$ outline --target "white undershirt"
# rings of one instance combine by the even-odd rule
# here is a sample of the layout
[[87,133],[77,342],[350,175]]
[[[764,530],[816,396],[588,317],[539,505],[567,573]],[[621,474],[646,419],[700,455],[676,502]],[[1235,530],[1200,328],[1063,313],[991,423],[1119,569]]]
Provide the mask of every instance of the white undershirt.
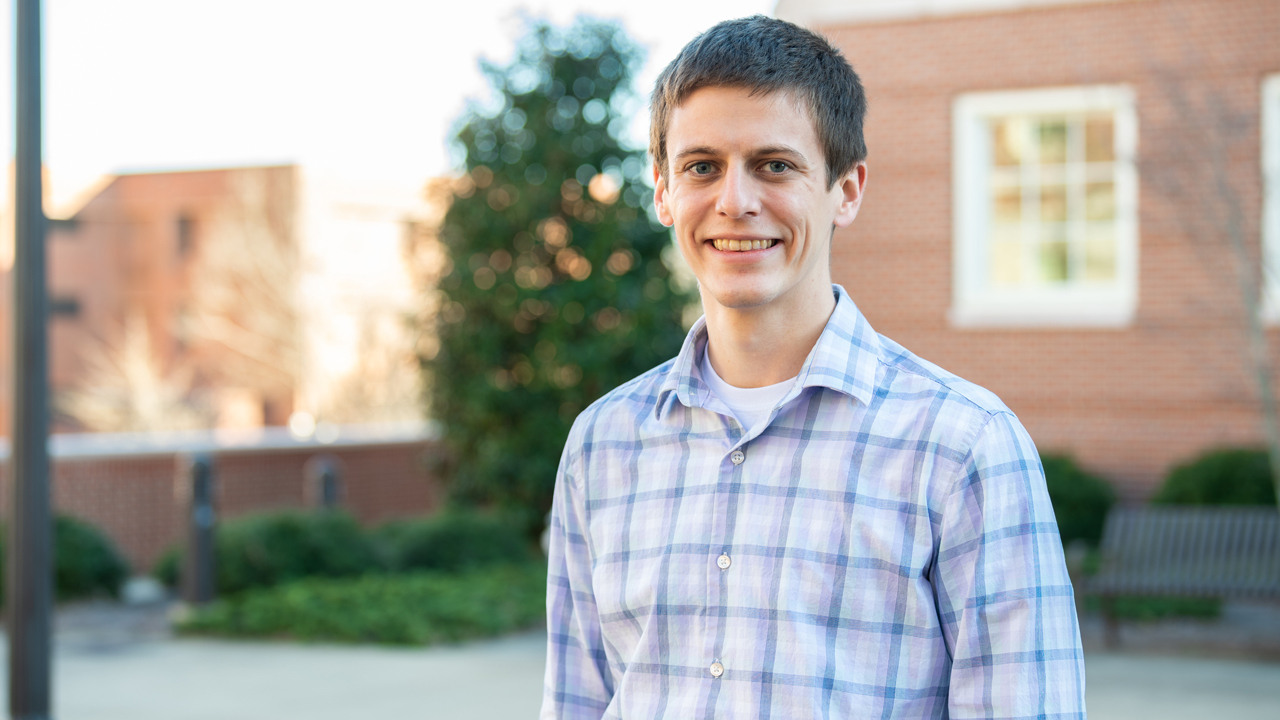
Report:
[[758,388],[740,388],[729,384],[719,377],[709,361],[709,353],[704,351],[700,365],[700,373],[711,389],[713,394],[729,407],[740,422],[745,430],[750,430],[767,419],[780,400],[788,393],[795,381],[795,377],[776,384]]

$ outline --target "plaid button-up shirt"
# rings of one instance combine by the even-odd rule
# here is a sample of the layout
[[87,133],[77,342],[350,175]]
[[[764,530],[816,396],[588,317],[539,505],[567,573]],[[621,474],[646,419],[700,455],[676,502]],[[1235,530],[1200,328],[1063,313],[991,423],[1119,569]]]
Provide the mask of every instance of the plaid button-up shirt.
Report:
[[776,718],[1084,718],[1084,667],[1072,591],[1037,451],[1017,418],[991,393],[942,370],[874,332],[841,287],[836,286],[837,307],[790,390],[767,423],[747,432],[701,380],[697,367],[706,343],[705,325],[698,321],[677,357],[615,390],[586,410],[575,423],[562,458],[551,522],[548,599],[549,644],[542,718]]

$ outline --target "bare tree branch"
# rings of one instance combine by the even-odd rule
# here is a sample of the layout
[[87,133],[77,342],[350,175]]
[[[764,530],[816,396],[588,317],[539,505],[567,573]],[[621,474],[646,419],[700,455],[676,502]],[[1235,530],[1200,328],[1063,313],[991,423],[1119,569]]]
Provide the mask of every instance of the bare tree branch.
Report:
[[86,347],[82,350],[86,369],[82,383],[74,389],[61,393],[56,400],[59,410],[73,418],[89,430],[105,432],[144,432],[208,427],[213,421],[211,409],[193,397],[190,372],[183,369],[167,371],[155,360],[150,335],[145,320],[136,314],[127,318],[118,347],[102,343]]
[[214,384],[255,389],[264,397],[292,395],[302,373],[302,349],[297,289],[300,272],[299,251],[292,233],[293,195],[271,186],[270,168],[238,171],[230,181],[229,198],[202,237],[192,278],[191,303],[183,327],[190,344],[202,354],[200,368]]
[[1260,229],[1248,220],[1244,192],[1230,166],[1240,147],[1248,156],[1257,121],[1257,106],[1237,107],[1216,83],[1188,78],[1188,69],[1201,67],[1194,47],[1188,45],[1181,69],[1153,68],[1152,74],[1162,97],[1176,117],[1153,160],[1148,161],[1142,174],[1178,208],[1179,219],[1204,267],[1230,277],[1239,291],[1241,323],[1247,342],[1247,365],[1254,382],[1261,413],[1273,480],[1280,498],[1280,412],[1273,385],[1274,370],[1264,317],[1266,279],[1275,277],[1260,242]]

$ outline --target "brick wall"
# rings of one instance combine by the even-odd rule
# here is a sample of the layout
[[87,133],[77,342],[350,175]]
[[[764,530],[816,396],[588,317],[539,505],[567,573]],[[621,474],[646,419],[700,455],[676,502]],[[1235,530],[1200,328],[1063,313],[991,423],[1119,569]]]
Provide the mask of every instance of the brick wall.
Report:
[[[221,520],[263,510],[307,507],[312,495],[307,489],[303,465],[321,453],[336,457],[342,472],[345,508],[366,526],[401,517],[430,513],[439,507],[442,493],[429,467],[436,445],[430,438],[328,447],[304,443],[294,447],[231,447],[212,451],[216,472],[217,511]],[[174,490],[179,451],[73,457],[53,457],[52,475],[54,505],[58,511],[86,520],[107,532],[137,572],[147,573],[161,553],[183,536],[185,518]],[[6,514],[10,495],[7,464],[0,483],[0,493]]]
[[[869,93],[869,184],[859,219],[836,237],[832,270],[876,328],[926,358],[999,394],[1025,423],[1042,451],[1071,452],[1085,465],[1116,481],[1122,495],[1132,500],[1150,495],[1170,467],[1214,446],[1256,444],[1262,440],[1259,406],[1249,371],[1239,287],[1224,238],[1200,238],[1211,208],[1208,170],[1186,146],[1195,135],[1177,106],[1184,99],[1195,111],[1219,110],[1234,117],[1225,159],[1230,184],[1242,207],[1249,243],[1258,247],[1261,206],[1259,116],[1261,79],[1280,70],[1280,4],[1272,0],[1146,0],[884,22],[821,28],[842,48],[863,79]],[[952,295],[951,103],[964,92],[1106,83],[1130,85],[1137,96],[1139,151],[1139,304],[1133,325],[1119,330],[964,330],[952,328],[946,318]],[[1280,358],[1280,334],[1273,334],[1275,356]]]

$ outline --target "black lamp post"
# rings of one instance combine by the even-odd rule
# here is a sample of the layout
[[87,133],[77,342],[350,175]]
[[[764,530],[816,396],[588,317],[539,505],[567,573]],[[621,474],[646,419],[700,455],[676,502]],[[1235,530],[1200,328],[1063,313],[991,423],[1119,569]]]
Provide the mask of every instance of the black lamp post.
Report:
[[45,236],[42,193],[41,0],[16,0],[15,29],[16,145],[13,289],[12,451],[9,465],[12,495],[7,563],[6,604],[9,651],[9,709],[11,720],[48,720],[51,716],[52,529],[47,441],[49,418]]

